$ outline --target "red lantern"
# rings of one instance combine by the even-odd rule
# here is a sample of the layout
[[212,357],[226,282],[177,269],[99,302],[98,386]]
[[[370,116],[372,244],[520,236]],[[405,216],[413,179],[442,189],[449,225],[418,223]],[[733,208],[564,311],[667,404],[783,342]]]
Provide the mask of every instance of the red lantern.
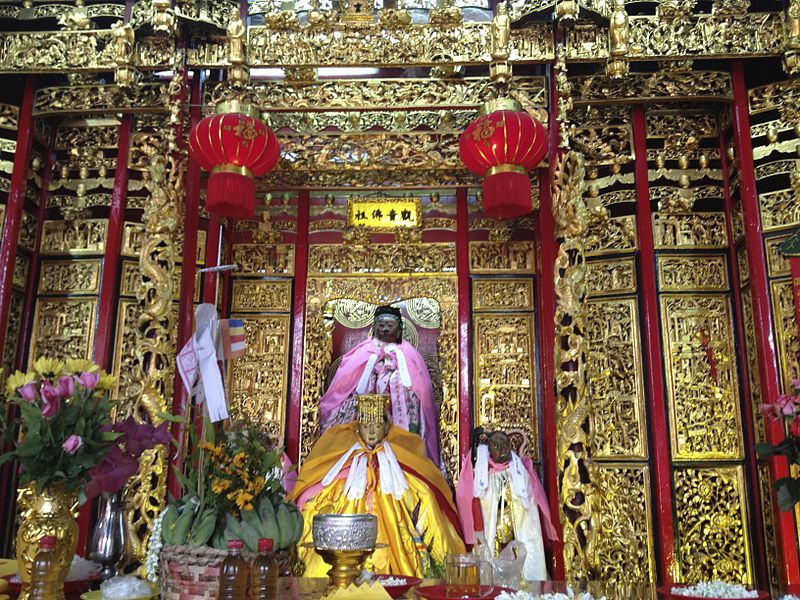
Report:
[[208,182],[206,206],[209,212],[225,217],[240,218],[252,217],[255,212],[255,177],[260,177],[274,167],[280,156],[280,147],[275,135],[258,117],[258,112],[253,108],[236,103],[218,106],[218,114],[202,119],[190,133],[189,146],[192,157],[199,162],[202,168],[211,172]]
[[513,100],[504,99],[489,102],[481,108],[479,117],[469,125],[460,138],[460,156],[463,163],[470,171],[485,177],[483,185],[484,212],[487,217],[498,219],[508,219],[532,212],[530,179],[528,173],[538,165],[547,152],[547,130],[540,122],[522,110],[520,104]]

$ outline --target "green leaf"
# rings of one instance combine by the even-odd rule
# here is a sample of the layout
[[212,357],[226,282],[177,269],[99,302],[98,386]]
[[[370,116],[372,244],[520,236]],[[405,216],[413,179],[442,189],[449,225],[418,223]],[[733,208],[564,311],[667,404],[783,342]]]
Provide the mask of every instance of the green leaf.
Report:
[[786,511],[792,510],[795,505],[800,501],[800,480],[789,477],[779,479],[775,483],[775,487],[777,491],[777,502],[781,510]]
[[173,415],[169,413],[161,412],[156,412],[157,416],[162,419],[169,422],[178,423],[184,423],[186,419],[182,416],[178,415]]

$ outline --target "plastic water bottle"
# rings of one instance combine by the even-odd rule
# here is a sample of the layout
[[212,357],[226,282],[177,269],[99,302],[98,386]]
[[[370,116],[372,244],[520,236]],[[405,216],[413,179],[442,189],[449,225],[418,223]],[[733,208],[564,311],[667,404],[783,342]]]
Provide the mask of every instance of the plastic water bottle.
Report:
[[252,600],[274,600],[277,596],[277,587],[279,572],[279,567],[273,551],[273,540],[261,538],[258,542],[258,555],[253,562],[252,569]]
[[29,600],[55,600],[64,598],[63,588],[59,590],[57,582],[59,566],[58,559],[55,553],[56,538],[52,536],[43,536],[39,542],[39,550],[32,565],[29,595]]
[[219,592],[218,596],[219,600],[247,600],[248,584],[248,565],[242,555],[243,545],[243,540],[229,540],[227,544],[228,554],[221,564],[219,580]]

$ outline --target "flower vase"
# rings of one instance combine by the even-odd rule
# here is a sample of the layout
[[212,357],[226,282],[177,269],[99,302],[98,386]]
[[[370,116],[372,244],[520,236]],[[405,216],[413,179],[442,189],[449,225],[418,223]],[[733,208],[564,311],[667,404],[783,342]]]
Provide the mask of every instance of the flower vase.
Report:
[[16,555],[21,582],[21,591],[18,600],[28,600],[32,566],[38,551],[40,539],[45,536],[53,536],[57,539],[55,551],[59,567],[57,578],[59,593],[55,600],[64,600],[63,584],[68,574],[76,548],[78,535],[77,514],[77,492],[67,491],[63,484],[54,484],[37,493],[34,483],[19,489],[18,503],[20,514],[20,523],[16,537]]

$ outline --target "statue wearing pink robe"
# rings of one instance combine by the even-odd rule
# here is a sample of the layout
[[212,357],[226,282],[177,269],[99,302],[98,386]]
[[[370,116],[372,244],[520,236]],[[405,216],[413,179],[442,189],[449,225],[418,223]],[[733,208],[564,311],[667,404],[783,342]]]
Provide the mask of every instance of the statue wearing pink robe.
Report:
[[440,465],[438,426],[438,412],[434,403],[431,379],[422,355],[406,341],[396,344],[387,344],[375,338],[370,338],[356,346],[344,355],[332,382],[320,401],[321,427],[323,431],[334,425],[356,421],[355,396],[359,394],[387,394],[390,398],[390,410],[394,425],[420,435],[425,442],[428,456],[435,464]]

